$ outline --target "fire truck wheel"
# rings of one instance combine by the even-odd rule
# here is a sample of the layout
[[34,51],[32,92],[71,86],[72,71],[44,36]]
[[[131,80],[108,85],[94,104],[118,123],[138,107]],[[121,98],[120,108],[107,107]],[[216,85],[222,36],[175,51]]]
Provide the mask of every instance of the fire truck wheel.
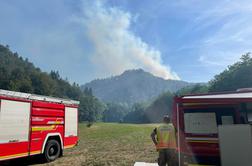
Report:
[[49,140],[46,145],[45,151],[44,152],[44,156],[47,162],[49,162],[53,161],[59,157],[61,153],[61,150],[59,142],[56,140]]

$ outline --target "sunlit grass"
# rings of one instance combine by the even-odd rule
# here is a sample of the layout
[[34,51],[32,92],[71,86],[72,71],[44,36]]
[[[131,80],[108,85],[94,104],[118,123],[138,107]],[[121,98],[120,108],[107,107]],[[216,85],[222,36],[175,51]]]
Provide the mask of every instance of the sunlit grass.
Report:
[[157,155],[155,148],[152,143],[150,138],[150,134],[154,127],[158,125],[154,124],[138,125],[133,124],[101,123],[97,123],[88,128],[87,128],[85,124],[79,124],[79,133],[80,141],[79,146],[72,149],[66,150],[63,157],[54,162],[48,165],[70,165],[74,166],[76,165],[91,166],[106,166],[110,165],[119,166],[129,166],[133,165],[135,161],[155,162]]

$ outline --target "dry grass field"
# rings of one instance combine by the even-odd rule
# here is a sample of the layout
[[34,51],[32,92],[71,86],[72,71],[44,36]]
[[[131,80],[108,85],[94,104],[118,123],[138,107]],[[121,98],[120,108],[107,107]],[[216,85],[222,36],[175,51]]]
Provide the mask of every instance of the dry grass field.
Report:
[[133,165],[135,161],[139,161],[154,162],[157,155],[154,147],[152,143],[150,138],[150,134],[155,125],[141,125],[127,124],[105,123],[96,123],[88,129],[85,124],[79,124],[79,131],[80,141],[79,146],[72,149],[66,150],[63,157],[52,163],[48,164],[53,166],[56,165],[63,165],[67,166],[70,165],[75,166],[79,165],[84,166],[129,166]]
[[[132,124],[106,123],[97,123],[89,128],[84,124],[79,124],[79,132],[80,142],[78,146],[71,149],[65,150],[64,156],[51,163],[46,163],[42,164],[32,163],[28,162],[29,164],[39,166],[80,166],[133,166],[135,161],[155,162],[157,155],[155,148],[152,143],[150,138],[150,134],[153,129],[156,125],[154,124],[143,124],[138,125]],[[21,165],[22,160],[17,162]]]

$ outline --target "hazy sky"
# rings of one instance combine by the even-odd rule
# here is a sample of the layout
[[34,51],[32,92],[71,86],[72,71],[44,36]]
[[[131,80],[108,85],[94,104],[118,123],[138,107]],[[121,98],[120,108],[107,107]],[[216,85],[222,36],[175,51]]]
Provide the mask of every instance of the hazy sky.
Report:
[[178,0],[174,1],[166,0],[76,0],[0,0],[0,44],[8,44],[12,50],[18,52],[21,56],[26,57],[37,66],[45,71],[58,70],[63,77],[67,77],[70,81],[82,84],[96,78],[102,78],[122,73],[125,69],[141,68],[165,79],[179,79],[194,82],[207,82],[214,76],[239,59],[241,55],[252,50],[252,1],[235,1],[228,0],[224,1],[216,0],[207,1],[197,0]]

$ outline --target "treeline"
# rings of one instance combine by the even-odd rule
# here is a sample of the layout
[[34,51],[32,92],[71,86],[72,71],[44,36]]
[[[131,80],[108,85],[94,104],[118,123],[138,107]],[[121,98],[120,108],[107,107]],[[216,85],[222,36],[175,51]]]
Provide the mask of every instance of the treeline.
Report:
[[82,121],[94,121],[99,120],[103,117],[100,116],[105,108],[105,105],[92,95],[92,90],[90,89],[81,90],[78,84],[75,83],[71,84],[65,79],[62,79],[57,71],[52,71],[49,73],[43,72],[26,59],[24,59],[16,53],[11,52],[8,46],[0,45],[0,89],[10,90],[29,93],[33,93],[43,95],[65,98],[69,98],[75,100],[80,100],[79,115],[80,115],[79,119]]
[[236,91],[237,89],[244,88],[252,88],[252,61],[251,54],[249,53],[245,53],[247,54],[242,55],[239,61],[227,67],[224,71],[219,74],[215,75],[213,79],[211,80],[206,84],[196,84],[196,85],[183,88],[176,93],[176,95],[194,94],[201,93],[215,92]]
[[169,92],[165,92],[152,101],[139,103],[135,103],[134,105],[130,106],[126,105],[128,104],[109,103],[105,106],[107,106],[104,112],[103,113],[103,121],[106,122],[111,122],[132,123],[158,123],[162,121],[162,119],[163,115],[167,114],[171,114],[172,105],[173,101],[174,94]]
[[[132,123],[147,123],[160,122],[163,115],[167,114],[171,114],[173,100],[174,96],[180,96],[190,94],[195,94],[212,92],[235,91],[240,88],[252,88],[252,59],[249,53],[245,53],[247,54],[242,55],[239,61],[227,67],[224,71],[217,75],[211,80],[207,83],[201,83],[186,87],[181,89],[175,93],[166,92],[160,95],[157,99],[152,102],[148,103],[138,103],[132,106],[128,112],[124,117],[120,117],[123,122]],[[119,112],[119,110],[124,110],[121,108],[117,108],[119,109],[115,112]],[[115,119],[112,120],[115,121]]]
[[179,96],[187,94],[192,94],[236,90],[240,88],[245,88],[252,87],[252,59],[249,53],[242,55],[241,59],[216,76],[210,81],[204,84],[196,84],[181,89],[175,93],[165,92],[152,101],[150,101],[129,105],[125,103],[103,103],[94,96],[91,88],[86,88],[82,91],[79,85],[75,83],[71,84],[65,79],[62,78],[57,71],[52,71],[49,73],[43,72],[32,64],[28,59],[24,59],[16,53],[11,52],[8,46],[0,45],[0,89],[10,90],[51,96],[64,98],[68,98],[80,101],[79,112],[79,120],[92,122],[96,121],[130,123],[147,123],[160,122],[164,114],[171,114],[173,99],[174,96]]
[[167,111],[167,106],[170,109],[172,98],[172,94],[168,92],[158,97],[156,101],[152,102],[141,103],[137,103],[131,106],[126,103],[104,103],[99,100],[94,96],[91,88],[85,88],[83,91],[77,83],[70,84],[67,79],[63,79],[57,71],[51,71],[50,73],[44,72],[40,69],[36,67],[27,59],[25,59],[18,55],[18,53],[13,53],[9,48],[9,46],[0,45],[0,89],[10,90],[29,93],[58,97],[64,98],[68,98],[80,101],[79,112],[79,120],[92,122],[97,121],[111,122],[134,123],[147,123],[155,121],[160,117],[160,114],[165,114]]

